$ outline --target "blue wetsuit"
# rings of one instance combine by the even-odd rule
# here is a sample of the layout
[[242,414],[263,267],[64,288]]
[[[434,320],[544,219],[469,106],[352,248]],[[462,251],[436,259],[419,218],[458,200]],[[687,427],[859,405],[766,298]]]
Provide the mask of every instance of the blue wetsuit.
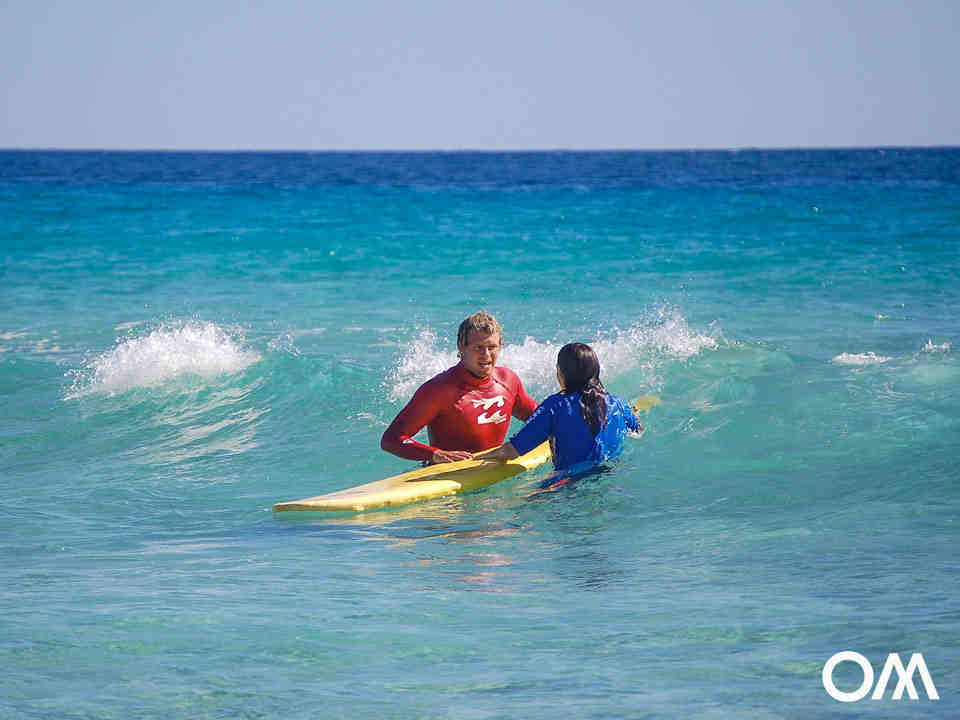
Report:
[[606,404],[606,420],[599,433],[594,437],[582,415],[580,403],[580,392],[567,394],[558,393],[547,398],[530,417],[526,423],[510,440],[517,452],[524,455],[549,437],[555,470],[564,470],[576,466],[596,464],[617,456],[622,451],[622,442],[627,429],[637,433],[640,425],[632,409],[619,398],[609,393],[605,394]]

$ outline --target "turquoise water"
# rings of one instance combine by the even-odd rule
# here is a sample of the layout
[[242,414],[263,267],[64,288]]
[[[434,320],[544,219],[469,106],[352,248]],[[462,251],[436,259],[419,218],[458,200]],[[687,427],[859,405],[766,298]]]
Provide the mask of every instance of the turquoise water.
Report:
[[[958,572],[960,445],[960,150],[639,153],[397,154],[0,153],[0,493],[0,715],[20,718],[447,717],[468,718],[639,717],[955,717],[960,715],[960,613]],[[327,492],[408,470],[411,464],[379,451],[379,436],[419,384],[456,361],[454,339],[460,319],[481,307],[494,312],[506,328],[502,363],[516,370],[536,399],[553,393],[556,349],[574,339],[595,345],[607,387],[621,396],[662,396],[612,472],[535,499],[526,498],[547,468],[468,495],[359,516],[273,515],[272,503]],[[820,670],[841,650],[857,650],[879,671],[888,653],[922,653],[941,697],[896,700],[840,703],[826,695]],[[843,691],[855,690],[863,676],[848,662],[834,676]]]

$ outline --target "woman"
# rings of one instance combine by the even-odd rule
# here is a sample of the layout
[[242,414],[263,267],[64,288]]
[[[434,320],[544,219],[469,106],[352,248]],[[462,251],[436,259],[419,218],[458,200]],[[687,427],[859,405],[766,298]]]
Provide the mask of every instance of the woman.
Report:
[[575,466],[578,471],[616,456],[621,451],[623,438],[627,430],[638,432],[643,429],[630,407],[622,400],[606,391],[599,379],[599,361],[591,347],[582,343],[570,343],[561,348],[557,362],[557,377],[562,391],[547,398],[530,417],[524,426],[504,446],[482,456],[486,460],[504,461],[513,459],[531,450],[549,437],[555,470],[567,470]]

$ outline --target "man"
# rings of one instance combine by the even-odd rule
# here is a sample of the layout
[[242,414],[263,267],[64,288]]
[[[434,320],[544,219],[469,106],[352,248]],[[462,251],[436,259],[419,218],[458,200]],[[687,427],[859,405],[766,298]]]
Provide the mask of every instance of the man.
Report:
[[[381,441],[382,449],[404,458],[431,463],[441,463],[473,458],[473,453],[502,444],[508,429],[511,415],[525,421],[538,405],[525,391],[520,380],[512,370],[495,366],[502,344],[502,328],[494,317],[483,310],[465,319],[460,325],[457,344],[461,362],[423,384],[385,432]],[[428,429],[429,445],[412,439],[425,425]]]

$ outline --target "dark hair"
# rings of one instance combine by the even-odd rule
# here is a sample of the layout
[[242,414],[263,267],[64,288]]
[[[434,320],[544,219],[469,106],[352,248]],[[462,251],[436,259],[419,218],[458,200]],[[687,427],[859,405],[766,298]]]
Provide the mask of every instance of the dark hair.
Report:
[[485,334],[493,335],[494,334],[499,335],[502,342],[502,328],[494,316],[485,311],[480,311],[470,316],[463,320],[459,327],[457,343],[460,348],[466,347],[469,339],[469,332],[476,331]]
[[591,347],[583,343],[571,343],[562,347],[558,354],[557,365],[563,376],[565,393],[580,392],[581,413],[594,436],[598,434],[606,419],[606,392],[599,378],[600,365],[596,355]]

